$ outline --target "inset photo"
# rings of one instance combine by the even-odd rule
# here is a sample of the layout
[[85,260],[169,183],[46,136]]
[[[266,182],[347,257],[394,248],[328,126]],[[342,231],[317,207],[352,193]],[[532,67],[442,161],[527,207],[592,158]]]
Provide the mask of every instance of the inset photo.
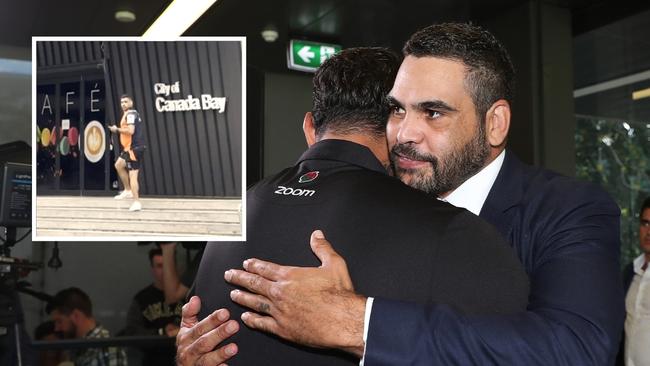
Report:
[[32,39],[33,57],[33,167],[33,240],[38,241],[115,240],[122,241],[145,240],[244,240],[245,125],[245,39],[241,37],[184,38],[173,41],[147,41],[137,38],[64,38],[36,37]]

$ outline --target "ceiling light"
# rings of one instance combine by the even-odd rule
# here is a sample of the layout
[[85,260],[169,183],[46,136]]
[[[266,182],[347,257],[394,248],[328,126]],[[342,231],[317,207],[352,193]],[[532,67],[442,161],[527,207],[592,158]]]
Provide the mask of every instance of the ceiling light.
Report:
[[271,43],[272,42],[276,41],[279,35],[277,31],[272,29],[266,29],[261,32],[261,34],[262,38],[267,42]]
[[634,100],[638,100],[644,98],[650,97],[650,88],[645,88],[647,89],[638,90],[633,92],[632,95],[632,99]]
[[174,0],[162,13],[143,35],[144,37],[153,38],[172,38],[181,36],[201,15],[214,4],[218,0]]
[[127,23],[128,23],[132,22],[136,20],[136,16],[135,13],[129,10],[119,10],[115,12],[115,19],[120,22]]

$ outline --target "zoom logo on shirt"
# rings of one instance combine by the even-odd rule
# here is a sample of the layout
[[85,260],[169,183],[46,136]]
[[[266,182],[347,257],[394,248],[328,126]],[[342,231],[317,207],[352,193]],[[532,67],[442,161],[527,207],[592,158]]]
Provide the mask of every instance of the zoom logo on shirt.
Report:
[[315,190],[299,189],[292,188],[279,185],[277,190],[274,191],[275,194],[288,196],[286,195],[297,196],[310,197],[314,195],[316,191]]

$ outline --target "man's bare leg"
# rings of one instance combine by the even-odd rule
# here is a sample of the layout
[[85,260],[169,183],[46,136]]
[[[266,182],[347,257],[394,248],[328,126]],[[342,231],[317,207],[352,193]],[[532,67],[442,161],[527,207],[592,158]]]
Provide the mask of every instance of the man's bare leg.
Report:
[[139,187],[138,176],[139,170],[130,170],[128,173],[132,195],[135,202],[130,206],[130,211],[137,211],[141,210],[141,204],[139,200]]
[[126,166],[126,161],[121,157],[117,159],[117,160],[114,166],[123,185],[124,191],[119,195],[115,197],[119,199],[126,198],[130,197],[131,193],[131,187],[129,179],[129,175]]
[[119,177],[124,187],[125,192],[126,191],[130,191],[131,189],[129,179],[129,175],[126,168],[126,162],[122,157],[118,158],[115,164],[115,167]]

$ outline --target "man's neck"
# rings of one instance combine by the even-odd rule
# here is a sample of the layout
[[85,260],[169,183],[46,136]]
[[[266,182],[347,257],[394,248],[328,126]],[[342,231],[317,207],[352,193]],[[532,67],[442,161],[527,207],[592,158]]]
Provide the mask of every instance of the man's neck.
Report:
[[95,319],[91,317],[92,318],[86,318],[80,321],[80,324],[77,325],[77,335],[76,333],[77,338],[82,338],[84,337],[92,330],[97,326]]
[[372,135],[360,134],[338,134],[330,132],[325,132],[319,140],[332,139],[343,140],[353,142],[367,147],[385,168],[390,172],[390,163],[388,155],[388,146],[385,137],[376,137]]
[[[500,147],[491,147],[488,156],[485,161],[482,167],[472,175],[472,177],[480,173],[484,169],[488,166],[505,150],[504,146]],[[438,198],[444,200],[453,192],[470,178],[462,182],[451,190],[438,195]]]
[[442,199],[457,207],[462,207],[477,215],[479,215],[502,167],[506,155],[502,155],[491,161],[488,165],[484,167],[476,174],[469,178],[453,191],[447,195]]

